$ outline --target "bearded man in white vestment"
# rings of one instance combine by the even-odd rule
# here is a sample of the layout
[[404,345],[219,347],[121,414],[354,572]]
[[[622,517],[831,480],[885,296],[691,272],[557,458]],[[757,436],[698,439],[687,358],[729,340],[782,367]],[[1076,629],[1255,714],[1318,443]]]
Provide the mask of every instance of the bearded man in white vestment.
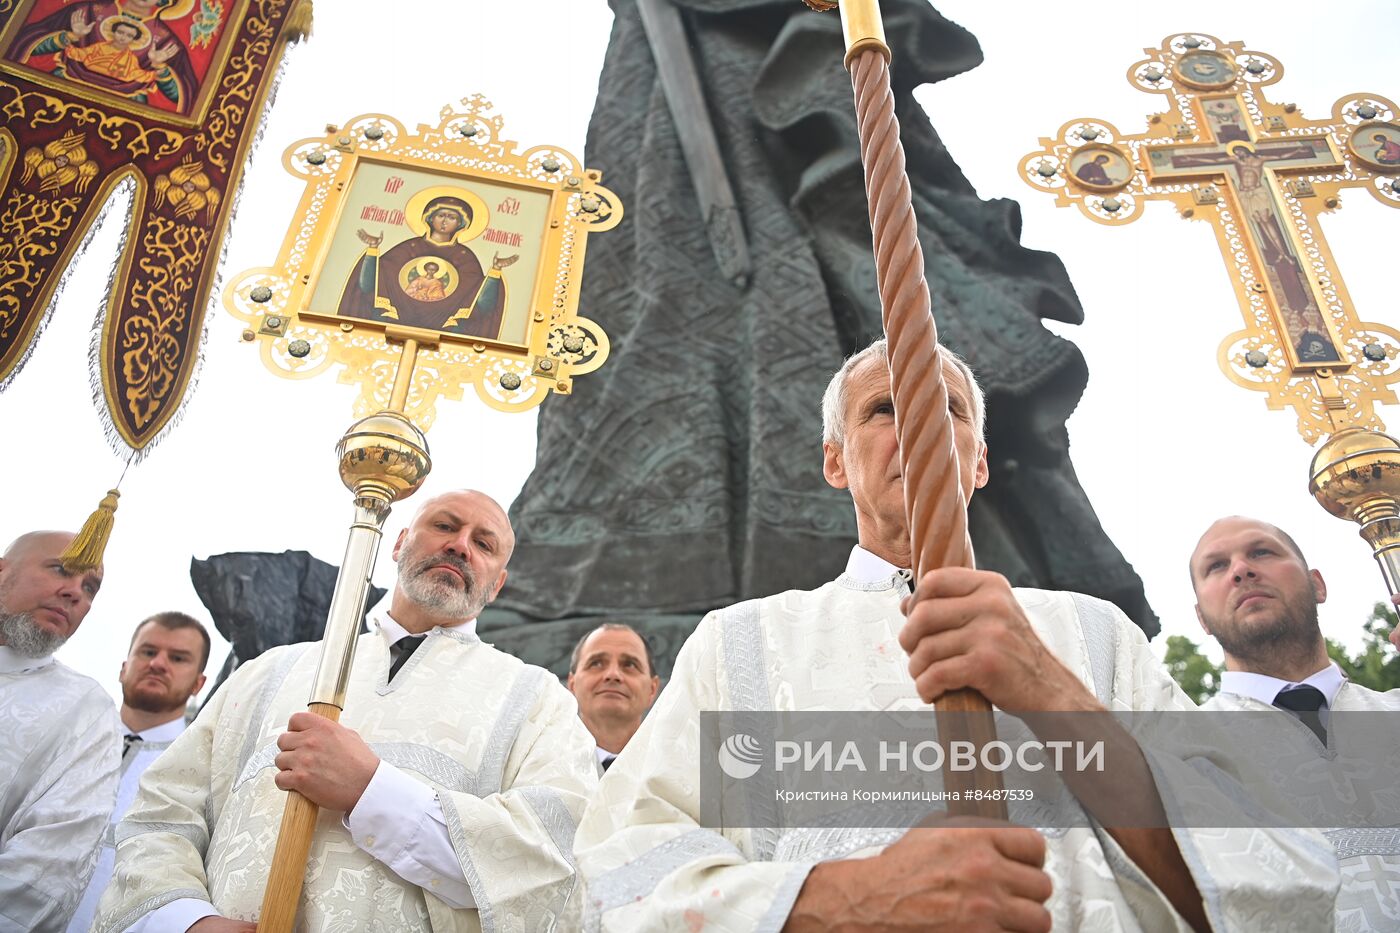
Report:
[[[581,823],[576,847],[585,883],[585,930],[761,930],[882,929],[1059,931],[1314,930],[1330,928],[1337,866],[1319,833],[1253,830],[1136,829],[1106,828],[1098,822],[1041,832],[995,821],[952,820],[939,829],[701,828],[700,713],[709,710],[918,710],[949,689],[974,688],[1006,711],[1185,710],[1193,706],[1154,658],[1141,631],[1113,605],[1082,595],[1012,588],[1001,575],[953,567],[931,571],[909,592],[910,553],[885,344],[880,341],[848,360],[823,398],[825,475],[833,486],[851,490],[860,538],[842,577],[812,592],[792,591],[709,614],[678,655],[671,680],[637,735],[605,776]],[[981,395],[965,363],[940,348],[964,497],[988,480]],[[1149,809],[1160,809],[1153,774],[1172,763],[1146,758],[1126,732],[1109,738],[1127,791]]]
[[338,724],[302,711],[319,657],[318,643],[279,647],[238,668],[195,721],[143,778],[137,801],[117,831],[117,870],[99,909],[96,930],[179,931],[254,930],[286,797],[284,790],[296,790],[322,808],[311,848],[297,924],[299,930],[541,931],[567,927],[577,911],[572,845],[576,822],[596,782],[593,744],[570,695],[554,677],[480,641],[474,618],[502,587],[514,539],[504,510],[485,495],[464,490],[427,501],[393,546],[399,582],[370,615],[372,630],[359,637],[343,715]]
[[49,531],[24,534],[0,555],[0,932],[62,931],[75,910],[92,871],[96,851],[113,806],[119,765],[116,706],[101,685],[54,659],[53,654],[80,627],[102,583],[102,571],[70,572],[60,558],[74,536],[68,532]]
[[[1320,571],[1311,568],[1295,540],[1276,526],[1254,519],[1236,516],[1219,519],[1206,530],[1189,560],[1198,618],[1204,630],[1219,642],[1226,656],[1220,691],[1202,706],[1206,710],[1270,712],[1295,716],[1300,734],[1321,756],[1344,740],[1345,717],[1330,717],[1332,711],[1400,712],[1400,690],[1379,692],[1349,681],[1327,653],[1318,618],[1318,605],[1326,600],[1327,588]],[[1340,861],[1342,880],[1336,908],[1337,931],[1400,930],[1400,829],[1352,827],[1326,831]]]

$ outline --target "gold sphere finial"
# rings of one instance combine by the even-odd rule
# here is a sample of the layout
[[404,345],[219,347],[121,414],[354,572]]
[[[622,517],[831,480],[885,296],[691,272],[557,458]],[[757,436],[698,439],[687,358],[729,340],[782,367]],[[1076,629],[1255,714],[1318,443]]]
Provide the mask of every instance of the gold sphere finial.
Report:
[[1385,433],[1352,427],[1334,434],[1317,451],[1311,465],[1310,491],[1321,505],[1335,516],[1352,520],[1360,524],[1360,535],[1370,545],[1391,593],[1400,592],[1400,441]]
[[380,411],[353,424],[337,445],[340,475],[345,485],[359,497],[367,495],[382,499],[387,504],[407,497],[419,488],[432,468],[425,436],[405,415],[392,411]]
[[1400,441],[1388,434],[1361,428],[1350,428],[1333,435],[1319,448],[1312,461],[1310,472],[1310,490],[1319,503],[1332,515],[1364,523],[1383,517],[1400,515]]

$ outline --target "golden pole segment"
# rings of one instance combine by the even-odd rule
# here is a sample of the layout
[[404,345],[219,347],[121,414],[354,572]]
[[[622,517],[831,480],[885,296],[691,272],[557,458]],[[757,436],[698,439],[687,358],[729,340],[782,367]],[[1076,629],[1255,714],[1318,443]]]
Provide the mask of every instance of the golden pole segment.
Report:
[[846,48],[844,63],[849,70],[854,58],[868,49],[878,52],[887,63],[891,60],[891,53],[887,44],[877,0],[846,0],[839,4],[840,15]]
[[400,364],[397,368],[388,406],[389,411],[403,412],[406,407],[413,369],[416,361],[419,344],[418,339],[411,337],[406,337],[403,341],[403,348],[401,352]]
[[[406,340],[391,395],[391,406],[400,410],[384,410],[353,424],[337,445],[340,477],[354,495],[354,515],[332,598],[308,710],[336,722],[344,706],[360,622],[363,615],[369,582],[384,524],[393,503],[416,492],[432,467],[425,437],[402,412],[416,356],[417,342]],[[258,921],[260,933],[291,933],[304,881],[308,854],[318,815],[318,807],[295,791],[289,793]]]
[[1312,461],[1309,489],[1320,504],[1333,516],[1357,522],[1361,526],[1360,534],[1372,548],[1390,594],[1400,593],[1400,441],[1388,434],[1361,428],[1352,428],[1335,433],[1319,448]]
[[[889,350],[892,390],[915,578],[941,566],[975,567],[951,417],[942,367],[935,362],[938,337],[930,299],[889,74],[889,55],[877,0],[841,0],[840,8],[847,49],[845,62],[852,76],[856,114],[868,197],[879,294]],[[980,748],[996,736],[990,703],[974,690],[958,690],[944,695],[937,700],[940,735],[945,741],[972,741]],[[998,792],[1002,786],[999,774],[980,767],[970,772],[944,768],[945,789],[958,792],[948,809],[951,814],[1006,819],[1006,807]],[[821,8],[825,0],[809,0],[809,5]]]

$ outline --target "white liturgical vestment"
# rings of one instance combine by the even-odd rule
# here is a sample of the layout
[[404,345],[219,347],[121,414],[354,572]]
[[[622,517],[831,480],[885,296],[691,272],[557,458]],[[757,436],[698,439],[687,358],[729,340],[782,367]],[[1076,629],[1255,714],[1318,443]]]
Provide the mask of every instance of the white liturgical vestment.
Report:
[[92,870],[94,856],[113,806],[119,763],[118,721],[114,702],[97,682],[50,658],[28,659],[0,645],[0,932],[63,931],[78,904]]
[[[435,628],[390,682],[389,639],[377,629],[359,637],[342,723],[362,736],[382,762],[433,789],[474,908],[457,907],[434,894],[434,880],[413,884],[367,851],[377,845],[372,836],[359,845],[340,814],[322,811],[313,841],[297,921],[297,930],[541,931],[568,928],[578,908],[572,846],[577,818],[597,782],[592,739],[578,718],[574,699],[552,675],[482,643],[471,627]],[[95,931],[122,931],[174,902],[208,901],[224,918],[256,920],[287,795],[274,786],[276,742],[292,713],[304,710],[321,647],[313,643],[276,648],[237,669],[187,731],[144,776],[136,804],[117,830],[117,869],[101,905]]]
[[[700,712],[725,710],[858,711],[927,709],[916,693],[897,636],[904,622],[899,603],[909,591],[903,574],[884,564],[882,576],[863,569],[883,562],[858,548],[846,574],[814,591],[791,591],[708,614],[682,648],[670,681],[640,729],[609,770],[580,825],[576,846],[586,886],[584,929],[763,931],[781,929],[812,866],[821,861],[874,855],[904,834],[898,829],[799,828],[704,828],[700,826]],[[1330,929],[1339,874],[1322,834],[1306,831],[1174,829],[1175,838],[1201,894],[1214,931],[1313,931]],[[1015,596],[1046,646],[1087,684],[1109,710],[1189,710],[1194,707],[1158,663],[1140,630],[1109,603],[1076,594],[1018,589]],[[1043,829],[1047,844],[1046,870],[1055,885],[1048,906],[1057,931],[1168,931],[1189,929],[1163,896],[1102,827]],[[1163,763],[1148,755],[1155,778]]]
[[115,862],[115,834],[118,825],[135,798],[141,775],[185,729],[186,722],[182,714],[175,719],[139,732],[132,732],[121,723],[121,735],[134,735],[138,737],[121,757],[120,778],[117,786],[116,801],[96,855],[94,870],[77,910],[68,924],[68,933],[87,933],[91,928],[101,896],[110,880]]
[[[1336,930],[1351,933],[1400,929],[1400,827],[1349,827],[1325,831],[1326,838],[1333,844],[1341,869],[1341,885],[1336,904]],[[1342,679],[1341,672],[1333,666],[1303,682],[1319,687],[1327,701],[1323,709],[1338,712],[1377,712],[1400,713],[1400,690],[1378,692]],[[1259,712],[1268,710],[1283,716],[1289,715],[1271,704],[1273,697],[1289,683],[1255,674],[1253,683],[1227,675],[1221,692],[1202,705],[1205,710]],[[1327,717],[1328,745],[1331,749],[1346,740],[1346,717]],[[1307,726],[1298,721],[1297,728],[1302,741],[1316,742]],[[1240,681],[1241,692],[1227,692]],[[1319,743],[1317,753],[1325,754]]]

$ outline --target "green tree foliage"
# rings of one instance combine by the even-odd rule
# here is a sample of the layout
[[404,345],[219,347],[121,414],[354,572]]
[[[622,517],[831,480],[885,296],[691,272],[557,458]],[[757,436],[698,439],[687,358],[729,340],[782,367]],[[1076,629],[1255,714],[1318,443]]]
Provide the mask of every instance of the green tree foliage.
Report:
[[1187,695],[1199,705],[1219,691],[1221,669],[1201,653],[1196,643],[1183,635],[1168,636],[1164,662],[1169,672]]
[[1400,688],[1400,654],[1388,641],[1388,635],[1397,623],[1397,616],[1388,604],[1378,602],[1363,627],[1366,634],[1360,653],[1350,657],[1343,647],[1329,639],[1326,644],[1327,652],[1352,682],[1379,691],[1385,691]]

